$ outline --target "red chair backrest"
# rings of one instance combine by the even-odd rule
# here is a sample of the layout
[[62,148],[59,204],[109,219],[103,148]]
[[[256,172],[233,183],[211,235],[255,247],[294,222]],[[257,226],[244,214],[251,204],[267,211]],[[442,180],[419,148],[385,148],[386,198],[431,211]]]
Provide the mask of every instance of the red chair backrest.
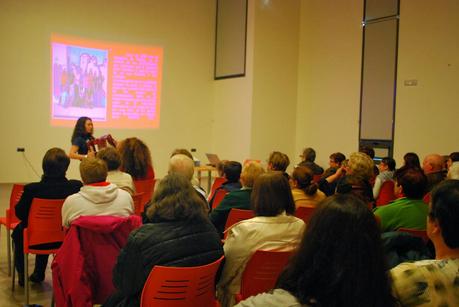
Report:
[[215,306],[215,279],[216,273],[224,257],[223,256],[215,262],[206,265],[193,267],[174,267],[154,266],[148,277],[143,289],[141,299],[141,307],[160,306],[165,307],[174,306],[193,306],[206,307]]
[[429,204],[431,199],[431,194],[429,191],[428,193],[424,195],[423,200],[424,203]]
[[134,205],[134,210],[135,214],[140,216],[141,214],[144,210],[143,197],[144,193],[143,192],[141,193],[137,193],[133,195],[132,196],[133,201]]
[[232,226],[233,225],[243,220],[249,219],[254,217],[255,215],[253,211],[252,210],[234,209],[235,208],[231,209],[226,222],[225,227],[224,237],[226,238],[227,234],[226,230]]
[[143,180],[134,180],[134,184],[136,189],[136,193],[143,193],[142,198],[142,211],[143,213],[143,208],[151,199],[153,194],[156,181],[156,179],[147,179]]
[[218,187],[219,188],[226,180],[226,178],[222,177],[216,177],[212,185],[211,190],[208,197],[208,201],[210,201],[212,198],[214,194]]
[[414,236],[422,238],[424,242],[427,242],[429,239],[425,230],[419,230],[407,228],[399,228],[398,231],[400,232],[404,232],[409,233]]
[[19,221],[15,214],[15,207],[19,201],[24,191],[24,185],[20,184],[13,184],[10,196],[9,208],[6,209],[6,223],[8,226]]
[[308,223],[312,216],[316,208],[314,207],[306,206],[304,207],[298,207],[295,212],[295,216],[298,218],[302,219],[305,223]]
[[218,190],[217,190],[214,198],[212,204],[212,209],[216,208],[228,193],[228,191],[224,189],[220,189]]
[[396,199],[396,197],[394,193],[394,181],[390,180],[384,181],[381,187],[380,192],[377,199],[376,200],[376,206],[383,206]]
[[262,293],[274,288],[276,282],[280,274],[287,264],[292,252],[290,251],[271,251],[257,250],[252,256],[248,262],[242,275],[240,293],[238,299],[244,299],[257,294]]
[[28,220],[28,225],[26,229],[24,229],[24,253],[29,253],[29,246],[54,242],[62,242],[64,238],[64,231],[62,225],[62,219],[61,212],[64,199],[44,199],[34,198],[31,205]]

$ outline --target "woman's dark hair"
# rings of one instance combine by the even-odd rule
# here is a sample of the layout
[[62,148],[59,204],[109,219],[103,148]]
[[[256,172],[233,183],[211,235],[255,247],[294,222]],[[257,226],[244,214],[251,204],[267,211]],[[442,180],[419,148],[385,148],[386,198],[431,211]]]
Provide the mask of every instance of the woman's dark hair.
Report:
[[118,149],[120,153],[121,157],[121,164],[120,169],[125,172],[130,174],[134,179],[138,179],[143,178],[147,175],[148,168],[152,167],[151,156],[150,150],[148,148],[140,139],[134,137],[132,138],[128,138],[124,140],[119,144]]
[[164,220],[168,221],[206,219],[207,214],[206,209],[206,205],[203,199],[199,196],[189,180],[184,175],[177,173],[170,173],[161,180],[155,190],[151,204],[148,208],[146,214],[148,219],[154,222]]
[[306,195],[313,195],[317,192],[318,186],[314,181],[313,183],[313,173],[309,168],[302,166],[298,166],[300,167],[295,167],[295,168],[292,173],[292,179],[296,181],[297,183],[297,187],[302,190],[303,190]]
[[251,204],[256,216],[276,216],[285,211],[289,215],[293,215],[295,211],[295,205],[288,181],[281,171],[274,171],[267,173],[261,174],[255,181],[251,195]]
[[418,168],[409,168],[407,169],[400,169],[395,172],[394,177],[396,184],[402,186],[403,190],[403,194],[408,198],[413,199],[422,199],[426,193],[427,187],[428,182],[426,177],[422,170]]
[[70,163],[70,160],[66,153],[62,149],[58,148],[50,148],[45,154],[42,161],[42,167],[45,177],[50,178],[57,178],[64,177]]
[[97,158],[98,158],[104,161],[107,165],[108,171],[111,171],[116,170],[120,167],[121,163],[121,158],[120,154],[115,148],[111,147],[107,147],[102,149],[97,153]]
[[435,219],[438,223],[440,227],[442,237],[445,243],[449,248],[454,249],[459,248],[459,222],[458,224],[459,216],[459,180],[445,180],[437,185],[432,191],[431,206],[429,216],[431,219]]
[[340,152],[336,152],[336,153],[331,154],[329,158],[336,163],[338,163],[341,167],[342,162],[347,159],[346,158],[345,155]]
[[360,147],[359,152],[365,153],[366,154],[372,159],[376,158],[375,157],[375,153],[374,149],[370,146],[365,145]]
[[391,294],[390,280],[386,270],[379,228],[373,215],[362,201],[352,195],[336,195],[326,199],[312,216],[299,247],[289,264],[279,278],[276,287],[286,290],[296,297],[300,303],[315,306],[395,306],[395,300]]
[[450,158],[452,162],[456,162],[459,161],[459,152],[453,152],[449,155],[449,159]]
[[232,183],[237,182],[239,181],[241,172],[242,170],[242,164],[236,161],[229,161],[224,164],[223,169],[224,174],[227,180]]
[[381,160],[381,163],[383,163],[388,166],[388,167],[390,171],[394,171],[396,167],[396,162],[393,158],[389,157],[386,157]]
[[405,154],[403,158],[404,160],[404,168],[417,168],[421,169],[420,161],[418,156],[416,153],[412,152],[409,152]]
[[88,135],[88,134],[86,131],[85,124],[88,120],[92,121],[92,119],[88,117],[80,117],[77,121],[75,125],[73,133],[71,139],[72,143],[77,137],[84,137]]

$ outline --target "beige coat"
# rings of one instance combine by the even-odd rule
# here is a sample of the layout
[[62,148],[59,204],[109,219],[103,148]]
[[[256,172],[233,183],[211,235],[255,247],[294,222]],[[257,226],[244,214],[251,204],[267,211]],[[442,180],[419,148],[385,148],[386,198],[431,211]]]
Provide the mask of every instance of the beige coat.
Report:
[[277,250],[282,251],[295,249],[301,240],[305,227],[304,221],[295,217],[287,215],[284,213],[274,217],[257,217],[237,223],[228,230],[228,236],[224,244],[225,264],[220,281],[217,286],[217,295],[223,307],[234,306],[234,295],[240,291],[240,286],[242,274],[249,259],[256,250]]
[[314,195],[306,195],[304,191],[300,189],[294,188],[293,190],[292,188],[292,193],[295,203],[296,208],[303,207],[316,207],[318,203],[319,203],[326,198],[326,196],[322,191],[318,190],[317,191]]

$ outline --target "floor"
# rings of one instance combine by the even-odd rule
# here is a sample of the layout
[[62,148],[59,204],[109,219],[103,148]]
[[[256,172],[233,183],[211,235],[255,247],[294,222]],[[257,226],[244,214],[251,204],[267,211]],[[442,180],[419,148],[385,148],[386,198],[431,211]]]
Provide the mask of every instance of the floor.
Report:
[[[0,307],[11,307],[24,306],[25,302],[24,289],[18,286],[16,281],[15,291],[12,293],[11,278],[8,274],[6,239],[6,229],[1,226],[0,235]],[[50,268],[52,257],[50,257],[46,274],[46,278],[44,282],[40,284],[34,284],[30,283],[29,299],[29,303],[45,306],[51,306],[52,290],[52,278]],[[4,216],[6,208],[9,206],[9,198],[11,190],[11,184],[0,184],[0,216]],[[29,256],[29,272],[33,272],[35,256]]]

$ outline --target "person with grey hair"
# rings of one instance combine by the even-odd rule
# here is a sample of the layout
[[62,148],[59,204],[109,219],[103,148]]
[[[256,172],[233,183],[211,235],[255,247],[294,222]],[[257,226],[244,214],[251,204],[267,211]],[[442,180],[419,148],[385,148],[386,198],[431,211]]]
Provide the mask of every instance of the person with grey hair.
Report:
[[176,154],[171,157],[169,161],[169,165],[168,172],[169,174],[176,173],[182,174],[184,176],[192,183],[193,187],[204,201],[207,203],[206,194],[202,187],[193,183],[194,167],[194,161],[187,156],[183,154]]
[[445,175],[443,171],[444,163],[444,159],[441,155],[437,154],[428,154],[424,159],[422,164],[422,168],[427,178],[427,192],[429,192],[439,183],[444,180]]
[[314,175],[320,175],[324,172],[323,168],[318,165],[314,162],[316,157],[316,153],[314,149],[309,147],[304,149],[302,155],[299,156],[303,159],[302,160],[298,165],[299,166],[303,166],[308,168],[312,171]]

